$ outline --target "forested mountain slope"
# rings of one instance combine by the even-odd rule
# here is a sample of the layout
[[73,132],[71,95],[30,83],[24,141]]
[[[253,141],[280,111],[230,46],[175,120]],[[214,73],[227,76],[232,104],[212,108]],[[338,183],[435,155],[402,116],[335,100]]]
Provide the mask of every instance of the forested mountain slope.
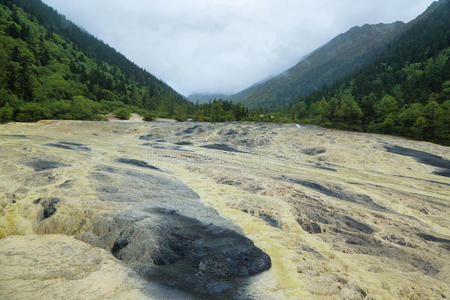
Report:
[[450,1],[442,0],[435,3],[421,16],[411,23],[411,26],[392,43],[381,56],[358,72],[335,84],[329,88],[324,88],[302,99],[293,106],[291,112],[297,119],[310,121],[323,125],[382,133],[396,134],[450,145]]
[[128,106],[133,110],[156,111],[163,115],[173,115],[176,107],[190,105],[184,98],[163,82],[133,63],[112,48],[69,21],[39,0],[0,0],[0,121],[33,121],[46,118],[81,119],[96,119],[98,114],[111,111],[119,107]]
[[403,31],[406,25],[400,22],[389,24],[365,25],[361,27],[354,27],[347,32],[338,36],[322,47],[312,53],[295,66],[281,74],[265,82],[253,86],[231,97],[235,101],[239,101],[251,108],[262,108],[268,110],[274,110],[284,108],[295,102],[299,95],[305,96],[327,84],[330,84],[357,70],[383,50],[390,41]]

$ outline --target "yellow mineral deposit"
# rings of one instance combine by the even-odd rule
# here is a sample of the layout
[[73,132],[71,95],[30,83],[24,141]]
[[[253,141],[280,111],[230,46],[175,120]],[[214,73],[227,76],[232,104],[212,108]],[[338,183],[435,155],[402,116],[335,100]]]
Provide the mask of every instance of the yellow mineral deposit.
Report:
[[[122,202],[105,199],[104,188],[91,178],[105,176],[99,168],[123,168],[116,159],[125,157],[136,160],[128,169],[179,180],[199,195],[203,202],[239,226],[256,245],[272,258],[271,270],[256,276],[249,287],[259,299],[440,299],[450,296],[450,178],[432,173],[441,168],[448,168],[450,152],[448,147],[389,136],[337,131],[305,126],[243,123],[213,124],[158,122],[151,123],[110,121],[105,122],[47,121],[34,124],[12,123],[0,126],[0,299],[135,299],[186,298],[186,295],[142,278],[108,250],[87,242],[83,233],[89,231],[96,222],[123,207]],[[108,179],[112,182],[107,191],[114,193],[121,183]],[[436,162],[429,165],[419,155],[430,155]],[[142,162],[155,168],[144,168]],[[415,150],[414,155],[404,149]]]

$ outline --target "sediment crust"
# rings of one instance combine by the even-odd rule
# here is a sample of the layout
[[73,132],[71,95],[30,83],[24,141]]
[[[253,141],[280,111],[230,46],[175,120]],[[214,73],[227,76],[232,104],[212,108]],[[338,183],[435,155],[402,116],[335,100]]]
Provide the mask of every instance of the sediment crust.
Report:
[[46,121],[35,124],[13,124],[0,125],[0,164],[0,266],[9,272],[0,272],[0,297],[8,299],[28,299],[34,294],[38,300],[46,297],[89,298],[159,299],[163,298],[308,299],[388,299],[436,299],[450,297],[450,260],[449,179],[436,172],[444,172],[450,157],[448,147],[387,136],[336,131],[307,126],[299,129],[292,125],[241,123],[218,124],[172,123]]

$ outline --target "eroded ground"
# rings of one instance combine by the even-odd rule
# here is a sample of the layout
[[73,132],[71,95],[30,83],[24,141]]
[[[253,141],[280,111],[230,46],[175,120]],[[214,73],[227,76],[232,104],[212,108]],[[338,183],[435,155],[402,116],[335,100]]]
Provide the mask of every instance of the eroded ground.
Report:
[[0,298],[13,299],[47,298],[86,299],[115,298],[129,299],[206,297],[272,299],[440,299],[450,298],[450,153],[447,147],[386,136],[344,132],[316,128],[285,125],[233,123],[227,124],[47,121],[36,124],[9,124],[0,126]]

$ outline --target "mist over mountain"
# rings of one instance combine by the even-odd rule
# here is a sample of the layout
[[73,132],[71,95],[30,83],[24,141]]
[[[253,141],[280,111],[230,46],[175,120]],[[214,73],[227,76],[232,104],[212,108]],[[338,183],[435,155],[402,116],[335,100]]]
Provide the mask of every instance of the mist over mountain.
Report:
[[405,29],[406,25],[400,22],[389,24],[365,25],[361,27],[355,26],[345,33],[341,34],[303,59],[296,65],[268,81],[255,85],[232,96],[232,100],[241,102],[251,108],[260,108],[271,110],[285,108],[296,101],[299,96],[304,96],[353,72],[360,68],[385,49],[387,45]]
[[300,98],[291,109],[291,114],[297,119],[330,127],[406,136],[418,139],[422,139],[450,145],[450,1],[442,0],[435,3],[415,20],[409,23],[404,31],[387,46],[385,50],[366,66],[331,85]]
[[196,104],[197,100],[199,104],[202,104],[207,103],[215,99],[226,99],[230,98],[231,95],[227,94],[213,93],[195,93],[188,96],[187,99]]

